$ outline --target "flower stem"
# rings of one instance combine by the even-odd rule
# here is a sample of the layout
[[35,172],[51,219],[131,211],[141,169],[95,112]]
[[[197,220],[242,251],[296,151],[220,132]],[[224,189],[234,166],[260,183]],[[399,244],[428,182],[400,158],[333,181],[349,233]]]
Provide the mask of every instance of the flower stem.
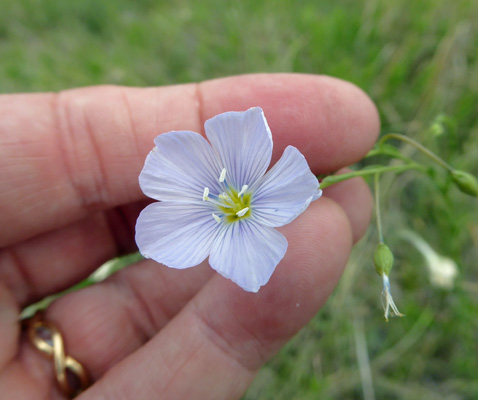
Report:
[[322,180],[320,184],[320,188],[323,189],[336,183],[340,182],[357,177],[361,176],[365,176],[372,175],[376,173],[392,172],[401,173],[405,171],[413,169],[420,170],[424,172],[425,168],[418,164],[414,163],[410,163],[410,164],[394,166],[379,166],[369,167],[364,169],[343,174],[339,175],[331,175],[326,177]]
[[412,139],[404,135],[399,134],[395,133],[385,134],[379,141],[379,146],[385,142],[390,139],[394,139],[402,141],[411,145],[434,161],[441,166],[450,172],[454,172],[454,168],[452,167],[439,157],[428,149],[419,143]]
[[377,230],[380,242],[380,243],[384,243],[383,236],[381,217],[380,206],[380,195],[379,197],[380,189],[380,185],[379,181],[380,175],[379,173],[375,173],[374,176],[374,188],[375,202],[376,220]]

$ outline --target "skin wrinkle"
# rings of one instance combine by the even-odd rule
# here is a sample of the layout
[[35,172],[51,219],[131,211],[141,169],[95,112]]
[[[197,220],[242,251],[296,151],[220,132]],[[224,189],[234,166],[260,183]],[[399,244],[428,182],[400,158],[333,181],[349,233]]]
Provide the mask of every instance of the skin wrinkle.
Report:
[[[192,312],[191,315],[194,320],[198,322],[199,329],[204,333],[204,336],[213,347],[218,350],[235,364],[240,366],[247,374],[254,375],[258,369],[251,365],[249,365],[240,357],[238,353],[234,354],[231,350],[234,348],[221,333],[216,330],[208,321],[208,320],[196,312]],[[258,344],[257,348],[261,347],[266,348],[257,338],[248,332],[249,336],[253,339],[253,342]]]
[[197,106],[197,112],[196,110],[197,118],[197,125],[201,127],[201,130],[197,131],[207,140],[205,133],[204,123],[206,120],[204,116],[204,101],[203,97],[202,88],[203,83],[201,82],[195,84],[195,98]]
[[[96,169],[96,173],[88,177],[92,180],[82,185],[78,183],[76,187],[80,196],[81,202],[87,213],[90,213],[99,209],[103,209],[107,204],[111,203],[108,193],[109,193],[108,187],[104,165],[101,150],[97,142],[97,136],[91,123],[88,116],[84,114],[85,109],[81,109],[82,118],[85,124],[85,132],[90,144],[90,147],[93,153],[90,157],[90,161],[95,160],[97,161],[98,168]],[[70,130],[70,135],[73,135],[73,130]],[[72,114],[68,113],[65,115],[69,116]]]
[[173,372],[172,376],[170,376],[167,384],[162,388],[162,392],[163,394],[167,394],[168,389],[176,383],[175,381],[180,373],[181,373],[182,368],[186,365],[187,365],[190,360],[194,359],[194,358],[198,352],[199,353],[202,347],[198,347],[184,359],[183,359],[179,365],[175,366],[176,367],[174,371]]
[[[77,199],[77,206],[83,210],[81,214],[85,215],[105,208],[110,205],[116,203],[111,198],[112,189],[108,186],[108,174],[105,167],[105,157],[98,142],[101,135],[97,128],[95,128],[90,116],[91,112],[90,107],[92,98],[89,92],[92,88],[76,89],[60,92],[55,95],[56,99],[54,112],[57,117],[58,134],[62,157],[67,175],[67,180],[70,184],[75,194],[71,198]],[[133,137],[137,157],[141,153],[138,141],[140,136],[136,134],[135,124],[132,118],[131,108],[125,92],[128,88],[105,85],[96,87],[112,97],[108,104],[113,104],[116,111],[123,104],[126,109],[126,113],[121,113],[127,120],[126,124],[129,128],[128,137]],[[86,166],[92,172],[87,175],[82,173]],[[73,125],[79,125],[84,129],[80,131],[74,129]],[[73,93],[78,97],[72,97]]]
[[84,208],[84,195],[81,189],[76,182],[74,171],[71,164],[70,158],[74,157],[76,153],[75,152],[71,153],[68,150],[73,147],[68,145],[66,138],[73,136],[71,135],[72,129],[69,118],[64,115],[68,113],[67,107],[63,103],[63,98],[67,92],[63,91],[58,93],[53,94],[53,100],[51,104],[52,110],[52,115],[54,116],[55,122],[57,141],[60,149],[59,154],[62,161],[62,165],[67,177],[66,181],[71,188],[74,194],[72,197],[78,202],[75,205],[83,209],[86,216],[88,211]]
[[[158,315],[162,315],[165,322],[164,325],[174,317],[170,315],[166,312],[166,308],[162,306],[161,302],[155,304],[155,311],[153,313],[147,300],[143,296],[142,288],[136,287],[135,282],[124,279],[120,279],[117,283],[119,287],[119,292],[123,288],[133,300],[134,307],[127,307],[127,311],[129,312],[129,318],[133,323],[137,330],[143,334],[145,342],[161,329],[161,325],[156,322]],[[142,318],[143,315],[146,318]]]
[[126,113],[130,131],[131,131],[133,138],[133,142],[135,146],[135,150],[138,155],[141,154],[139,143],[138,144],[139,135],[135,127],[136,127],[135,122],[134,124],[133,114],[131,109],[131,105],[126,92],[125,88],[122,88],[120,97],[122,100],[126,109]]
[[[8,276],[13,277],[13,282],[8,282],[8,279],[7,279],[7,283],[15,288],[15,296],[17,300],[21,305],[25,302],[28,297],[36,297],[35,292],[32,288],[34,288],[33,281],[30,276],[28,272],[28,268],[25,267],[16,253],[14,247],[9,247],[1,250],[2,256],[10,259],[12,263],[7,264],[9,271],[16,271],[17,273],[13,272],[13,274],[7,274],[7,278]],[[2,270],[4,270],[4,265],[2,261]],[[29,292],[23,288],[30,288]]]

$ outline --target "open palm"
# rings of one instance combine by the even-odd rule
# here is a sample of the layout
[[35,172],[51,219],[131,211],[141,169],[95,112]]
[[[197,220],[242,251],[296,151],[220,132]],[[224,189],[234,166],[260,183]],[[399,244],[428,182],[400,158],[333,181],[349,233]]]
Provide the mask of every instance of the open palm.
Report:
[[[158,88],[93,87],[52,94],[0,95],[0,383],[0,392],[5,399],[64,399],[56,387],[52,367],[21,334],[17,315],[22,307],[81,281],[106,260],[135,250],[134,225],[139,212],[148,201],[138,187],[138,176],[156,135],[173,130],[203,131],[204,120],[224,111],[263,107],[274,138],[273,164],[288,144],[302,151],[314,173],[335,171],[360,159],[374,143],[379,127],[376,110],[371,101],[354,85],[327,77],[300,75],[246,75],[193,84]],[[101,283],[62,297],[50,306],[45,316],[63,331],[67,352],[83,364],[94,382],[78,399],[234,399],[243,395],[258,369],[318,311],[334,288],[344,268],[352,243],[362,235],[370,218],[371,202],[367,186],[358,178],[327,189],[323,197],[292,223],[280,229],[289,242],[289,249],[268,284],[256,294],[245,292],[213,271],[206,263],[188,270],[172,270],[146,259],[120,272]]]

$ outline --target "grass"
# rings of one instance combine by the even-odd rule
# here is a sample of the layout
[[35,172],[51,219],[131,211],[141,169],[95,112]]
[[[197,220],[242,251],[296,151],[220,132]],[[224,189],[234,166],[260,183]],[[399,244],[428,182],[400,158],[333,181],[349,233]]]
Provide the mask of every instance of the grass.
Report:
[[[369,93],[380,109],[384,132],[400,132],[419,140],[455,167],[478,175],[478,23],[478,2],[471,0],[399,0],[393,1],[369,0],[305,1],[277,0],[227,2],[217,0],[161,2],[150,0],[125,1],[3,0],[0,15],[0,92],[48,91],[102,83],[129,85],[160,85],[193,81],[246,72],[297,72],[330,74],[353,82]],[[377,239],[374,227],[355,249],[344,277],[326,306],[296,338],[262,369],[244,399],[433,399],[478,399],[478,311],[478,217],[476,200],[461,195],[437,169],[435,181],[410,171],[397,177],[385,176],[382,182],[382,206],[385,238],[394,251],[396,262],[391,278],[395,299],[407,317],[384,323],[379,298],[381,283],[372,266],[372,255]],[[431,287],[422,257],[396,233],[403,228],[409,228],[424,237],[440,253],[454,259],[461,268],[455,289],[447,291]],[[439,136],[433,135],[429,127],[440,112],[455,119]],[[406,145],[403,152],[422,161],[428,162]]]

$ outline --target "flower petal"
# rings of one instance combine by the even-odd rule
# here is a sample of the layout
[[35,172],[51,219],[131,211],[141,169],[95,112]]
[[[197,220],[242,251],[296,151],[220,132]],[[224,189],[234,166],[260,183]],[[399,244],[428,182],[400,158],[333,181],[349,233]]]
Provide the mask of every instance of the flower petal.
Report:
[[312,201],[320,197],[321,193],[318,180],[312,173],[303,155],[294,146],[288,146],[285,150],[281,158],[268,172],[253,190],[254,195],[252,201],[253,209],[252,213],[254,220],[264,225],[274,227],[282,226],[289,223],[305,210]]
[[216,116],[206,121],[205,126],[206,134],[213,148],[217,153],[222,167],[227,170],[226,181],[237,190],[241,189],[243,185],[252,185],[264,175],[271,161],[272,149],[272,136],[263,112],[258,106],[243,112],[227,112]]
[[198,133],[187,131],[174,131],[159,135],[154,141],[156,146],[147,157],[142,171],[139,177],[139,181],[142,191],[149,197],[162,201],[189,202],[202,201],[203,191],[206,186],[218,193],[221,189],[218,183],[218,178],[221,171],[216,155],[207,141]]
[[193,204],[187,205],[183,203],[166,202],[152,203],[142,211],[137,221],[136,228],[136,242],[142,255],[147,258],[151,258],[160,263],[173,268],[182,269],[194,266],[203,261],[209,254],[214,239],[219,231],[219,226],[212,216],[210,207],[200,204]]
[[212,268],[225,277],[230,279],[246,291],[255,292],[269,281],[270,277],[287,250],[287,239],[280,233],[272,228],[262,226],[250,221],[238,221],[229,225],[223,225],[221,233],[217,237],[212,247],[209,262]]

